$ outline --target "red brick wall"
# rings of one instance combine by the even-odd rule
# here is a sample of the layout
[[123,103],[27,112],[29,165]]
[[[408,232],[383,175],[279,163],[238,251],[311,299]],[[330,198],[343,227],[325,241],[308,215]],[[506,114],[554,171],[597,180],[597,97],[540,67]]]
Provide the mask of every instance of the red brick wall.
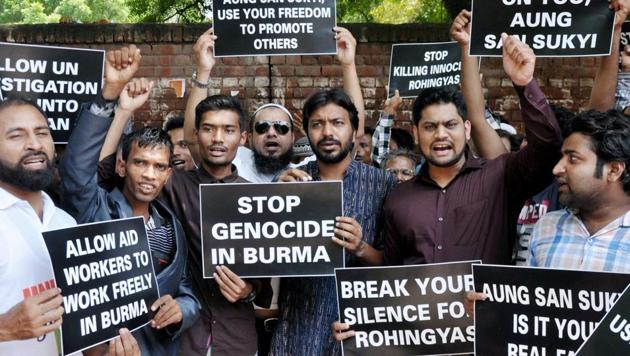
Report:
[[[158,124],[170,113],[183,112],[186,98],[176,98],[174,90],[169,87],[169,79],[186,79],[188,90],[193,69],[191,54],[196,37],[206,29],[208,25],[172,24],[108,25],[80,25],[53,24],[43,25],[0,26],[0,41],[35,44],[110,49],[133,42],[140,47],[143,56],[142,65],[138,75],[157,80],[157,85],[149,102],[135,118],[151,124]],[[227,58],[219,61],[213,72],[211,94],[237,92],[247,108],[271,101],[284,103],[289,109],[296,112],[301,109],[304,99],[317,89],[342,86],[341,71],[333,56],[283,56],[279,57],[257,57]],[[359,42],[356,59],[368,115],[368,125],[374,124],[385,99],[391,44],[401,42],[431,42],[448,40],[448,25],[347,25]],[[574,110],[583,109],[588,101],[598,61],[594,58],[555,58],[538,60],[536,76],[551,100]],[[510,80],[505,77],[500,59],[484,58],[481,66],[486,97],[491,108],[501,113],[516,126],[520,127],[518,103]],[[407,101],[396,125],[409,128],[411,101]]]

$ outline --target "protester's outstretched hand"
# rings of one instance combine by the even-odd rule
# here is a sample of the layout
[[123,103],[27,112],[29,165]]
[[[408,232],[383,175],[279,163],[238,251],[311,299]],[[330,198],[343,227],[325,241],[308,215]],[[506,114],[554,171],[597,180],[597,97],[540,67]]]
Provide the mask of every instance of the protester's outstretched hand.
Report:
[[154,312],[158,311],[151,321],[151,326],[158,329],[161,329],[170,325],[177,324],[183,320],[183,315],[180,307],[176,300],[172,298],[172,296],[168,294],[165,294],[154,302],[150,309]]
[[232,303],[236,302],[249,296],[253,289],[253,286],[248,282],[243,280],[226,266],[217,266],[214,274],[213,275],[215,280],[218,285],[221,292],[226,299]]
[[469,45],[470,41],[470,29],[471,13],[467,10],[462,10],[454,20],[452,24],[450,32],[453,39],[458,42],[459,46],[465,46]]
[[59,328],[62,322],[62,315],[64,311],[62,304],[63,300],[60,289],[56,288],[51,288],[35,296],[25,298],[23,301],[15,305],[8,311],[0,316],[0,341],[21,340],[40,337],[49,333]]
[[194,59],[197,66],[197,76],[203,75],[207,77],[216,63],[216,60],[214,56],[214,46],[217,39],[213,32],[213,28],[210,28],[199,37],[193,48]]
[[340,342],[351,337],[355,337],[355,332],[354,330],[350,330],[350,325],[346,323],[342,323],[338,321],[334,321],[332,325],[331,324],[332,334],[335,340]]
[[532,49],[526,44],[522,42],[515,37],[503,33],[501,34],[503,45],[503,65],[506,73],[517,86],[525,86],[533,79],[536,57]]
[[107,100],[113,100],[117,99],[127,83],[132,79],[139,67],[141,57],[140,50],[134,44],[128,47],[124,47],[118,50],[108,51],[106,55],[105,66],[105,84],[102,91],[103,97]]
[[289,169],[282,172],[278,177],[278,182],[301,182],[312,181],[312,177],[306,172],[299,169],[293,169]]
[[362,256],[368,244],[362,239],[362,227],[354,218],[342,216],[336,217],[336,222],[334,232],[333,241],[342,247],[346,248],[350,252],[358,257]]
[[335,38],[337,42],[337,58],[342,65],[355,65],[355,58],[357,43],[356,39],[353,36],[346,28],[336,26],[333,29],[335,33]]
[[123,328],[118,331],[120,336],[115,338],[110,341],[109,346],[109,356],[140,356],[141,353],[138,345],[136,340],[128,329]]
[[149,81],[144,78],[140,78],[129,81],[121,93],[119,99],[119,104],[118,109],[126,111],[131,114],[141,107],[147,100],[154,85],[154,81]]

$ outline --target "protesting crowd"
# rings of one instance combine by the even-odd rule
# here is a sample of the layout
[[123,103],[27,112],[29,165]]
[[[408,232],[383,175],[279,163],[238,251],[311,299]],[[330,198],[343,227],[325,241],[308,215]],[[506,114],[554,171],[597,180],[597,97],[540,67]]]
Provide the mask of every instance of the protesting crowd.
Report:
[[[386,296],[410,295],[411,287],[432,288],[412,278],[391,287],[369,287],[377,272],[389,267],[437,265],[466,261],[469,276],[471,263],[630,274],[630,123],[626,114],[630,104],[630,57],[620,44],[621,26],[630,11],[630,0],[610,0],[610,11],[615,15],[610,55],[602,57],[588,105],[577,112],[550,103],[536,78],[536,56],[531,44],[504,32],[499,39],[503,69],[518,96],[523,129],[521,133],[486,106],[477,56],[470,55],[472,12],[464,10],[454,19],[450,34],[461,52],[460,84],[423,88],[413,101],[411,132],[393,127],[403,102],[398,88],[392,88],[374,128],[366,126],[364,102],[355,61],[357,40],[345,27],[332,28],[344,88],[325,88],[309,96],[298,115],[279,103],[266,103],[246,112],[236,96],[208,95],[215,61],[214,46],[231,41],[209,29],[198,38],[190,54],[196,63],[184,115],[166,118],[162,127],[131,129],[134,115],[149,99],[155,82],[135,76],[142,62],[142,52],[133,44],[105,53],[103,85],[91,101],[83,103],[64,152],[57,157],[46,113],[33,101],[10,95],[0,102],[0,324],[0,355],[261,355],[325,355],[362,354],[361,347],[411,344],[464,343],[472,347],[475,336],[473,317],[480,329],[484,303],[501,299],[462,274],[454,304],[462,306],[458,325],[447,334],[418,332],[421,341],[411,341],[406,331],[380,338],[355,326],[395,320],[394,314],[360,314],[358,309]],[[127,232],[108,247],[106,235],[90,240],[86,232],[61,244],[61,258],[55,258],[46,233],[101,223],[134,217],[143,222],[149,253],[145,264],[140,251],[96,261],[89,255],[142,243]],[[284,243],[313,239],[326,239],[329,247],[247,249],[230,256],[230,249],[211,249],[209,242]],[[337,257],[341,267],[363,271],[360,278],[345,284],[339,274],[290,270],[289,261],[333,262]],[[417,307],[412,313],[404,307],[399,319],[423,321],[422,300],[408,300]],[[231,257],[259,262],[246,273],[231,264]],[[346,313],[339,298],[360,298],[367,302]],[[511,347],[494,349],[488,355],[534,355]],[[311,190],[310,195],[273,193],[275,186]],[[80,324],[61,330],[77,310],[86,313]],[[98,328],[114,330],[109,338],[87,340]],[[88,280],[92,284],[72,299],[68,289]],[[227,219],[232,200],[237,201],[241,219]],[[98,324],[89,320],[94,307],[103,308]],[[253,183],[261,184],[251,194],[233,197]],[[305,217],[295,222],[287,215],[301,208]],[[123,323],[142,315],[147,322],[133,326]],[[513,327],[511,314],[507,329],[527,324],[515,316]],[[125,280],[108,285],[103,278],[116,275]],[[518,289],[518,302],[533,303]],[[132,299],[144,291],[152,291],[152,297]],[[318,213],[338,212],[327,221]],[[225,195],[209,195],[225,185]],[[618,299],[630,281],[624,283],[615,295]],[[329,181],[342,182],[336,186],[316,185]],[[69,283],[62,289],[58,271]],[[258,213],[259,222],[245,220]],[[109,306],[124,300],[124,308]]]

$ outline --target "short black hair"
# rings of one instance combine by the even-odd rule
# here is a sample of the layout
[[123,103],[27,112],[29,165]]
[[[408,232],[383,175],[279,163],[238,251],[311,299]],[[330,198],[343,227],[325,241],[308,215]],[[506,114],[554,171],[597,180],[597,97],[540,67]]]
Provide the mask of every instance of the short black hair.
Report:
[[176,129],[183,128],[184,126],[185,119],[183,116],[179,115],[180,116],[175,116],[171,117],[164,123],[163,130],[168,133],[170,131]]
[[9,96],[0,102],[0,112],[10,107],[19,106],[30,106],[34,108],[41,113],[43,117],[47,120],[48,116],[36,102],[28,98],[20,97]]
[[128,134],[123,137],[122,146],[122,159],[126,161],[131,151],[134,142],[137,142],[139,148],[146,148],[144,147],[152,148],[164,146],[169,150],[169,166],[173,150],[173,145],[168,134],[162,129],[158,127],[143,127]]
[[421,112],[427,107],[436,104],[446,104],[450,103],[454,104],[457,109],[458,113],[466,122],[467,118],[467,112],[465,103],[462,94],[456,86],[444,86],[446,87],[430,88],[422,90],[414,102],[412,113],[414,125],[417,126],[421,118]]
[[612,110],[605,112],[599,112],[594,110],[590,110],[577,115],[567,123],[566,130],[567,137],[575,132],[590,137],[591,141],[591,147],[597,158],[597,166],[595,174],[595,178],[601,178],[603,173],[603,164],[613,162],[624,162],[626,166],[621,180],[625,193],[630,195],[630,122],[619,110]]
[[303,113],[303,129],[308,135],[308,127],[309,119],[316,110],[331,103],[335,104],[345,109],[348,113],[353,130],[358,130],[359,122],[358,112],[350,97],[341,89],[330,89],[317,92],[310,96],[304,104]]
[[555,116],[564,138],[569,135],[566,135],[568,126],[570,122],[576,115],[576,113],[564,107],[560,106],[556,104],[549,104]]
[[368,127],[364,127],[364,135],[368,135],[373,136],[373,135],[375,131],[375,129]]
[[391,140],[395,141],[400,149],[405,149],[413,152],[414,146],[414,140],[411,134],[407,131],[403,129],[399,128],[392,128],[390,136]]
[[245,116],[244,111],[239,101],[236,97],[223,95],[212,95],[201,101],[195,108],[195,126],[197,130],[199,130],[202,117],[205,112],[226,110],[235,112],[239,118],[239,126],[241,133],[245,128]]

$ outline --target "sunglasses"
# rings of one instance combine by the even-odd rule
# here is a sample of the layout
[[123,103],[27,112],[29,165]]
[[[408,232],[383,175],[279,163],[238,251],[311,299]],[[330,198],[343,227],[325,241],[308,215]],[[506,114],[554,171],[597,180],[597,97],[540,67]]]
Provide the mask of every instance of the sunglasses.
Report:
[[267,132],[272,125],[276,132],[280,135],[285,135],[291,130],[290,126],[287,122],[281,121],[259,121],[254,124],[254,129],[257,134],[263,134]]

